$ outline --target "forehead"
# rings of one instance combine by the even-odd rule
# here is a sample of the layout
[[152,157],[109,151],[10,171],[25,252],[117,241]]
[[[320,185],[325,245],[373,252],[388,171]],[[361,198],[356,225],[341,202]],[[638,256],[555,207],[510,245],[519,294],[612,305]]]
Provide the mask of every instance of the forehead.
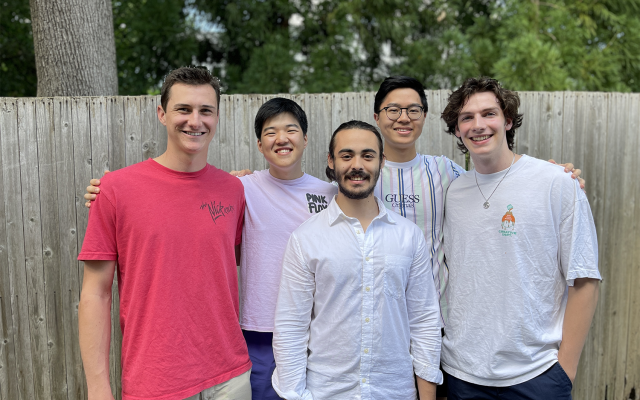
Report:
[[294,125],[300,126],[300,122],[296,119],[294,115],[288,112],[284,112],[271,117],[266,120],[265,121],[262,127],[263,130],[270,128],[283,128],[290,125]]
[[337,133],[335,139],[335,151],[338,152],[344,149],[348,149],[352,150],[356,153],[365,149],[372,149],[379,150],[379,144],[376,135],[370,131],[362,129],[346,129]]
[[496,107],[500,110],[500,105],[497,98],[493,92],[480,92],[472,95],[468,98],[460,112],[460,113],[473,112]]
[[215,90],[212,86],[207,84],[201,85],[189,85],[181,83],[176,83],[171,88],[169,93],[168,104],[188,104],[194,106],[208,105],[209,106],[218,107],[217,102],[217,96]]
[[403,106],[413,104],[422,104],[419,93],[414,90],[410,88],[401,88],[390,91],[382,101],[381,107],[385,107],[387,105],[392,103],[397,104]]

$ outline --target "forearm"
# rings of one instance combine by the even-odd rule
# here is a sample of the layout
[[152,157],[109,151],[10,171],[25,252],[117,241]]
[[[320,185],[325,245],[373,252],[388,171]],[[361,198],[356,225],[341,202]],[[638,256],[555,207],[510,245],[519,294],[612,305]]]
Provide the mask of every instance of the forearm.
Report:
[[425,380],[417,376],[417,381],[419,396],[419,400],[434,400],[436,395],[436,384]]
[[584,279],[576,279],[573,287],[569,287],[568,297],[563,326],[563,335],[558,354],[558,359],[561,365],[571,380],[574,381],[580,357],[590,327],[597,303],[599,287],[599,281],[594,279]]
[[111,296],[105,297],[82,293],[79,307],[79,335],[80,347],[87,384],[89,399],[110,398],[103,396],[111,395],[111,391],[109,379],[109,352],[111,333],[110,308],[111,304]]

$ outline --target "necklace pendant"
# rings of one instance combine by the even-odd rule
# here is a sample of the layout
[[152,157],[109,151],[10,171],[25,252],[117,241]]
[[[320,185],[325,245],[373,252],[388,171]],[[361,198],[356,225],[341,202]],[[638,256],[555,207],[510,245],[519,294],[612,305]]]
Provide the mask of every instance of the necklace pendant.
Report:
[[487,201],[486,200],[483,204],[484,208],[487,209],[490,207],[490,203]]

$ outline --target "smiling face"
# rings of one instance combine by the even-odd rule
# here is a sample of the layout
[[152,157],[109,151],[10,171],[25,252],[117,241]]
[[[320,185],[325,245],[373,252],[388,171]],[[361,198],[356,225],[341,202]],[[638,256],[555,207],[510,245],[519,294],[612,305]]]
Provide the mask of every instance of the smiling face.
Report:
[[506,133],[512,126],[511,120],[506,120],[504,114],[494,93],[490,92],[482,92],[471,95],[459,113],[456,131],[456,136],[460,138],[472,156],[474,163],[505,158],[511,159],[512,154],[507,142]]
[[337,133],[335,137],[334,157],[328,156],[328,162],[329,168],[333,169],[340,192],[348,198],[358,200],[367,198],[372,195],[384,162],[380,158],[380,146],[374,133],[363,129],[345,129]]
[[206,160],[209,145],[216,131],[218,120],[218,106],[215,91],[211,85],[188,85],[176,82],[171,88],[166,111],[160,105],[157,111],[160,122],[166,126],[168,135],[167,153],[169,157],[178,158],[185,156],[192,159],[197,158]]
[[420,136],[425,122],[425,113],[418,120],[411,120],[408,116],[406,110],[403,110],[400,117],[395,121],[390,120],[382,109],[386,107],[393,106],[400,108],[419,107],[423,106],[419,95],[414,89],[408,88],[402,88],[391,91],[383,100],[380,107],[381,111],[373,116],[385,140],[385,148],[387,153],[393,153],[396,149],[400,150],[415,149],[415,143]]
[[263,125],[260,140],[258,140],[258,148],[270,165],[270,171],[273,176],[280,179],[293,179],[301,177],[303,174],[301,165],[303,153],[307,143],[307,138],[304,134],[297,119],[291,113],[281,113],[271,118],[267,119]]

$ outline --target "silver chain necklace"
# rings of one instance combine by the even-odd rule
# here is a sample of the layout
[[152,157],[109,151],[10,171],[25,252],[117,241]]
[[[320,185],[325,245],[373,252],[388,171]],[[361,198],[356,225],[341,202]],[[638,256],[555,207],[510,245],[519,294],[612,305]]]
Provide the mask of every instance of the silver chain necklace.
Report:
[[498,187],[505,178],[509,172],[515,160],[515,153],[513,153],[513,157],[512,162],[510,166],[505,174],[496,186],[488,198],[483,195],[482,190],[481,190],[477,180],[477,170],[473,171],[475,172],[475,178],[476,184],[482,196],[485,200],[484,204],[483,202],[483,207],[487,210],[490,206],[489,200],[495,192],[496,191]]

